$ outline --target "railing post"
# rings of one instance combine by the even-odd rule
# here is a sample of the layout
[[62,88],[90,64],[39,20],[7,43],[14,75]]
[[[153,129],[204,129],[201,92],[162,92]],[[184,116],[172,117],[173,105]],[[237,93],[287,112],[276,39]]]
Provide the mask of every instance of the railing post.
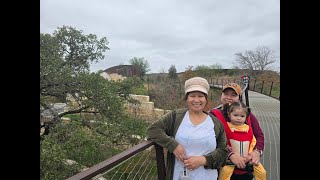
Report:
[[273,85],[273,81],[272,80],[271,85],[269,93],[269,96],[271,96],[272,89]]
[[181,83],[180,78],[178,78],[179,82],[179,98],[181,99],[182,94],[181,93]]
[[165,180],[166,173],[165,170],[164,157],[163,148],[157,144],[155,144],[156,155],[157,165],[158,176],[158,180]]
[[263,93],[264,81],[262,81],[261,92],[262,95]]
[[246,106],[250,107],[249,104],[248,90],[249,86],[250,83],[248,81],[247,88],[245,90],[246,104]]
[[150,97],[149,82],[149,75],[147,78],[148,90],[148,96]]

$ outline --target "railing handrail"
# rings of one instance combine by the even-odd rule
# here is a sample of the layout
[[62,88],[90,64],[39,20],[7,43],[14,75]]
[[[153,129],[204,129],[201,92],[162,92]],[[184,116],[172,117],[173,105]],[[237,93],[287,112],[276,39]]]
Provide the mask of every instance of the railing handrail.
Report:
[[[249,79],[249,81],[250,87],[248,84],[248,90],[249,90],[263,94],[276,99],[280,101],[280,92],[278,96],[272,95],[273,89],[273,84],[281,83],[280,82],[280,81],[262,80],[258,80],[255,78],[251,78],[253,79]],[[218,78],[214,78],[208,77],[207,80],[213,84],[218,84],[222,85],[222,84],[230,82],[231,78],[224,78],[220,79]],[[271,85],[266,87],[270,87],[270,89],[268,90],[264,88],[264,84],[266,84],[267,83],[271,83]],[[260,84],[261,86],[259,89],[259,91],[256,90],[256,84]],[[237,81],[238,84],[243,83],[243,81]],[[233,82],[236,82],[236,79],[233,79]],[[251,85],[250,82],[253,82]],[[259,83],[256,82],[261,82],[261,84]],[[266,92],[267,91],[269,92]]]
[[130,157],[142,151],[155,144],[154,142],[147,140],[124,151],[123,152],[116,155],[89,168],[73,176],[68,178],[67,180],[86,180],[96,176],[110,169],[119,164]]

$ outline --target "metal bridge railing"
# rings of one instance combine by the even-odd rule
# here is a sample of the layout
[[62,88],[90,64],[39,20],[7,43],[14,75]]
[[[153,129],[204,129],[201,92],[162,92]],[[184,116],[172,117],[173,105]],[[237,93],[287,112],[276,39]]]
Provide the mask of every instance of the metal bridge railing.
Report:
[[129,149],[125,150],[125,151],[110,158],[100,163],[95,165],[90,168],[83,171],[73,176],[68,178],[67,180],[87,180],[99,175],[109,170],[118,165],[129,158],[136,155],[137,153],[141,152],[150,147],[153,146],[155,147],[156,153],[157,166],[158,178],[160,180],[164,180],[165,174],[165,167],[163,149],[162,147],[158,145],[151,141],[147,140]]

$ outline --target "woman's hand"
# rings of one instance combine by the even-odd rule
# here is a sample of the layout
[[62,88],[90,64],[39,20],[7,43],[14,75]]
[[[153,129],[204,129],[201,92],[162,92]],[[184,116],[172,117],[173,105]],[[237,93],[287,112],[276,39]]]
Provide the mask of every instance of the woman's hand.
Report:
[[247,159],[245,157],[241,157],[241,156],[235,153],[233,154],[229,157],[229,158],[233,164],[234,164],[239,168],[244,168],[246,167],[246,163]]
[[188,158],[183,161],[185,166],[191,171],[196,169],[201,166],[205,166],[207,164],[206,159],[204,156],[189,156],[191,157],[186,157]]
[[185,150],[182,145],[179,144],[174,150],[173,153],[177,159],[183,162],[183,161],[186,157],[186,153]]

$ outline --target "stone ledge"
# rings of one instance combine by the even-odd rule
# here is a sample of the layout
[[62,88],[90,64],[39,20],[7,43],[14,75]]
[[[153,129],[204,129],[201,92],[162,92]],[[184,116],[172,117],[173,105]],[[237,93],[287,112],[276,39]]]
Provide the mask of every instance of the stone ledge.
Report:
[[142,103],[145,102],[149,102],[150,98],[148,97],[150,96],[142,95],[129,94],[130,97],[136,100],[137,100]]

